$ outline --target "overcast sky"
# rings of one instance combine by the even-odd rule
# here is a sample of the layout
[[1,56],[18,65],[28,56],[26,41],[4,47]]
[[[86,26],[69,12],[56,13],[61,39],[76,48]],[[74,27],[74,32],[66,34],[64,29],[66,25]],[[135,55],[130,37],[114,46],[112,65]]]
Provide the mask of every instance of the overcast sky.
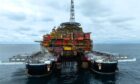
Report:
[[[43,34],[49,33],[54,26],[59,26],[60,23],[64,22],[69,21],[70,0],[0,0],[0,43],[34,43],[34,40],[41,40]],[[95,44],[96,43],[139,43],[140,41],[140,0],[75,0],[75,5],[76,21],[82,24],[83,30],[86,32],[92,32],[92,38]]]

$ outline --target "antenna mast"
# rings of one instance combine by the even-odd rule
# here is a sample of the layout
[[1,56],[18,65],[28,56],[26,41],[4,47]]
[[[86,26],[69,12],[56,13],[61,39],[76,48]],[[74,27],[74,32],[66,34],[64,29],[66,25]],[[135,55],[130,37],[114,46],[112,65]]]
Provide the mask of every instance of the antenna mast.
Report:
[[74,4],[74,0],[71,0],[71,4],[70,15],[70,20],[71,24],[73,22],[75,22],[75,17]]

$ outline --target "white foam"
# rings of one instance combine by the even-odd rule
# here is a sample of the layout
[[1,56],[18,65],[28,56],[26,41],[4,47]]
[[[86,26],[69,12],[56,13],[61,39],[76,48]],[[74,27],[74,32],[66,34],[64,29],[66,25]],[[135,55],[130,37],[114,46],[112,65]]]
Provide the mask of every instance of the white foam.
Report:
[[23,62],[4,62],[0,61],[0,65],[22,65],[26,63]]
[[127,59],[123,60],[125,59],[121,60],[118,60],[118,62],[132,62],[136,61],[136,58],[132,58],[134,59]]

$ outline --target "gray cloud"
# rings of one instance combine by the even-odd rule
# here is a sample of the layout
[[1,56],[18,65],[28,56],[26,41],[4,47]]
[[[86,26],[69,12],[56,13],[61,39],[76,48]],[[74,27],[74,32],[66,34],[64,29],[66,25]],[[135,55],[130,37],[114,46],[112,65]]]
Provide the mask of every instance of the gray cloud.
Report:
[[[57,10],[65,12],[69,12],[70,10],[70,4],[71,0],[62,0],[57,2],[54,0],[53,0],[49,2],[48,5],[49,6]],[[75,8],[77,4],[78,5],[80,2],[77,1],[79,0],[75,0]]]
[[52,18],[43,18],[42,21],[47,22],[51,22],[55,20]]
[[29,27],[17,27],[19,28],[15,28],[15,29],[10,32],[12,32],[16,33],[20,35],[25,35],[26,37],[28,33],[32,33],[33,30]]
[[122,23],[134,20],[136,18],[130,17],[116,17],[109,20],[111,21],[109,22],[114,23],[121,23],[124,22]]
[[[30,4],[31,3],[38,6],[39,5],[45,8],[49,8],[48,7],[58,10],[62,10],[60,11],[64,10],[62,11],[69,11],[67,9],[69,8],[68,4],[71,4],[69,2],[71,1],[69,0],[65,0],[57,1],[57,2],[54,0],[30,0]],[[63,3],[64,2],[66,3]]]
[[48,33],[50,31],[43,29],[45,30],[40,30],[39,33]]
[[28,27],[21,27],[16,30],[23,31],[30,31],[32,29]]
[[118,24],[113,24],[120,29],[123,29],[128,31],[132,31],[133,27],[133,26],[127,23],[122,23]]
[[128,31],[132,31],[133,27],[131,24],[132,21],[136,19],[132,17],[114,17],[116,18],[112,18],[108,20],[111,24],[115,26],[119,29],[123,29]]
[[19,21],[23,21],[26,20],[26,15],[24,13],[20,13],[10,12],[6,12],[5,11],[4,16],[11,20]]
[[87,1],[83,1],[79,6],[80,9],[83,15],[84,14],[86,16],[90,17],[103,16],[108,16],[109,14],[109,9],[102,5],[99,0],[85,0]]
[[36,34],[28,34],[31,36],[35,36],[35,37],[40,35]]

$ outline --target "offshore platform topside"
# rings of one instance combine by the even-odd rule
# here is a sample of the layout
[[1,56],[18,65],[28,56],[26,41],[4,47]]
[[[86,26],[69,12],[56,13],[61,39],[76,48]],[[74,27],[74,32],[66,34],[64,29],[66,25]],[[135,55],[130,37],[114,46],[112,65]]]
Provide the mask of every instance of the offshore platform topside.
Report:
[[68,61],[73,60],[77,60],[74,58],[80,57],[76,55],[84,55],[84,52],[88,52],[92,50],[92,42],[90,38],[90,33],[84,33],[79,23],[73,22],[65,22],[67,23],[63,23],[56,29],[54,28],[51,33],[51,34],[44,35],[43,38],[43,42],[40,44],[50,52],[54,54],[54,56],[58,57],[59,58],[58,60]]
[[29,56],[25,56],[19,55],[21,56],[15,56],[9,59],[10,62],[24,62],[26,65],[26,67],[28,75],[33,76],[42,76],[51,74],[53,72],[62,73],[68,71],[67,67],[68,68],[71,68],[70,71],[75,70],[73,71],[77,71],[81,69],[89,69],[97,73],[104,74],[114,74],[118,69],[117,64],[118,66],[118,60],[123,60],[128,58],[126,57],[122,57],[107,53],[96,51],[93,50],[93,42],[91,39],[91,32],[84,32],[82,28],[80,23],[76,22],[75,21],[74,5],[74,1],[72,0],[71,0],[70,19],[70,21],[68,22],[61,23],[60,26],[56,27],[53,28],[51,33],[43,35],[43,39],[44,40],[40,41],[41,51],[35,53]]

